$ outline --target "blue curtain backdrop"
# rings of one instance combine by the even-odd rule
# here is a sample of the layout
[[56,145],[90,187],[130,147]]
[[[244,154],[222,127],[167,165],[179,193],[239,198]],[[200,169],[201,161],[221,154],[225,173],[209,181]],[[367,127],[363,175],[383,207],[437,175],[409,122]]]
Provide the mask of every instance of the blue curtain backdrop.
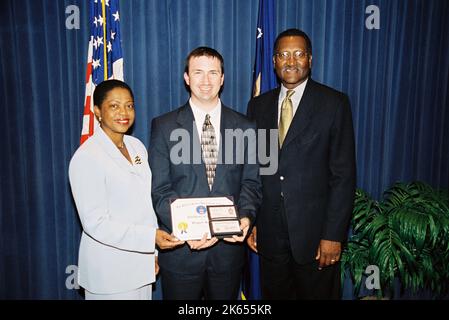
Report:
[[[68,183],[67,172],[69,160],[79,144],[84,97],[88,33],[88,1],[27,0],[17,1],[9,0],[0,2],[0,123],[4,136],[2,140],[0,206],[0,299],[32,298],[79,299],[79,292],[66,289],[67,266],[76,265],[80,231],[80,226]],[[313,43],[313,75],[314,79],[348,93],[352,103],[357,149],[358,185],[377,197],[395,181],[423,180],[436,187],[449,187],[449,2],[434,0],[339,0],[278,0],[276,6],[277,33],[289,27],[299,27],[309,34]],[[135,91],[137,112],[134,134],[148,146],[151,119],[184,103],[188,97],[182,78],[185,57],[190,50],[200,45],[212,46],[222,52],[225,60],[225,86],[221,100],[243,113],[252,91],[252,71],[255,51],[254,32],[257,20],[258,0],[166,0],[121,1],[122,45],[124,51],[125,79]],[[369,30],[365,27],[366,7],[372,4],[378,6],[380,13],[380,30]],[[80,10],[80,29],[67,30],[65,8],[76,4]]]

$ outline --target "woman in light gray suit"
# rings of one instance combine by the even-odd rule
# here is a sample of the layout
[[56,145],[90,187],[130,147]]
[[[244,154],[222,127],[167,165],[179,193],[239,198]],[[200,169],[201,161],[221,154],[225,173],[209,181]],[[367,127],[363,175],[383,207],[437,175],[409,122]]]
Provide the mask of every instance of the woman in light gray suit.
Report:
[[158,229],[157,219],[151,202],[151,172],[148,164],[146,147],[137,139],[125,134],[133,124],[135,116],[132,90],[123,81],[109,80],[99,84],[94,93],[94,112],[100,124],[94,135],[78,148],[71,160],[69,168],[69,177],[73,195],[83,229],[79,252],[78,282],[85,290],[86,299],[130,299],[134,300],[151,299],[151,288],[158,270],[156,245],[161,249],[173,248],[184,243],[164,231]]

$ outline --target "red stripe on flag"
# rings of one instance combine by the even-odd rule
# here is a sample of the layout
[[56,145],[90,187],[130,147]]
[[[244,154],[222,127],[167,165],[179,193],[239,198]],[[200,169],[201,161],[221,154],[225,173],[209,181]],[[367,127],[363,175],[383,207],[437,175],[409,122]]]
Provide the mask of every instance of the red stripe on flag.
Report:
[[89,137],[89,135],[82,135],[80,141],[80,145],[82,145]]
[[89,79],[92,74],[92,62],[90,62],[87,64],[86,77],[86,84],[89,83]]
[[[90,95],[86,97],[86,103],[85,103],[83,115],[85,116],[89,116],[89,130],[87,134],[85,134],[81,135],[80,144],[84,144],[82,143],[87,140],[89,137],[93,135],[94,129],[94,115],[90,108],[91,102],[91,97]],[[83,125],[84,123],[84,117],[83,119]]]

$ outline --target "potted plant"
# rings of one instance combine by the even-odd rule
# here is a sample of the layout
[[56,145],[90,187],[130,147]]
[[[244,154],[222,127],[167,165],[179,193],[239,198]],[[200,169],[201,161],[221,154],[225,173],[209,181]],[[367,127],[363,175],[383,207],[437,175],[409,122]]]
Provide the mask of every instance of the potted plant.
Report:
[[354,295],[359,296],[367,265],[373,265],[378,267],[380,279],[380,288],[377,292],[378,297],[392,297],[397,287],[397,280],[400,284],[401,292],[408,290],[414,293],[424,290],[431,291],[434,298],[447,295],[449,291],[449,197],[447,191],[436,190],[423,182],[406,183],[396,183],[384,193],[384,199],[380,201],[373,200],[367,193],[360,189],[356,191],[353,215],[351,223],[352,233],[342,254],[342,279],[347,271],[354,284]]

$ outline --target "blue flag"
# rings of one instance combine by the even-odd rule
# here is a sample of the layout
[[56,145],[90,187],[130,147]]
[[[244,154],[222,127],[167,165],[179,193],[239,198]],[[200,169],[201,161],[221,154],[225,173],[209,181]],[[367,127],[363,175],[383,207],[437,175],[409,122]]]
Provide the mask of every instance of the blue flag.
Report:
[[[256,33],[256,47],[254,71],[253,84],[253,97],[257,96],[274,88],[277,86],[276,76],[274,72],[272,59],[273,53],[273,47],[275,39],[275,0],[259,0],[259,6],[258,19]],[[259,269],[259,256],[248,249],[247,256],[247,264],[244,271],[244,277],[242,299],[258,300],[261,299],[260,274]]]
[[272,60],[274,43],[276,35],[275,30],[275,7],[274,0],[260,0],[259,5],[258,19],[256,35],[256,48],[254,72],[253,83],[253,96],[257,96],[276,87],[277,83]]

